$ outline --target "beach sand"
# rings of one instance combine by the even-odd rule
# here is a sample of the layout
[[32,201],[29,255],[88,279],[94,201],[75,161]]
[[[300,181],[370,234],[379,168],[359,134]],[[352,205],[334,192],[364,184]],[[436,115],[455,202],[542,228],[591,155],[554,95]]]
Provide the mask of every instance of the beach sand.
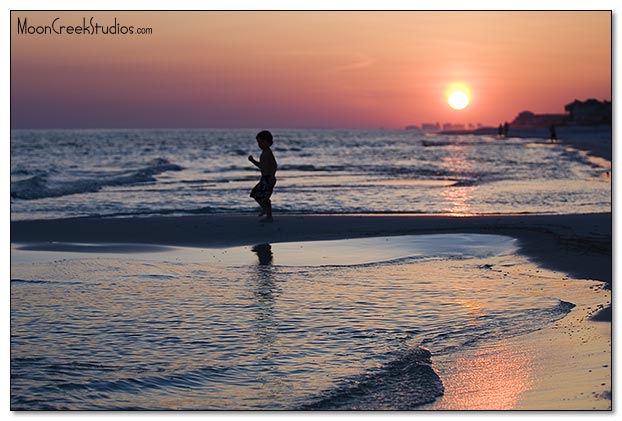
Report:
[[[442,410],[515,409],[561,410],[569,409],[600,410],[611,409],[612,372],[611,299],[612,266],[611,213],[579,215],[515,215],[458,217],[442,215],[278,215],[273,224],[261,224],[250,215],[216,215],[173,217],[113,218],[83,218],[43,221],[17,221],[11,223],[11,241],[14,247],[27,244],[30,250],[79,251],[127,253],[171,246],[222,248],[269,243],[346,239],[418,234],[473,233],[505,235],[519,239],[519,252],[528,258],[528,262],[508,267],[508,271],[545,271],[551,280],[551,287],[559,288],[559,282],[566,282],[562,299],[577,306],[563,319],[546,328],[526,335],[510,337],[498,343],[479,348],[477,353],[458,352],[432,359],[433,366],[445,384],[445,395],[435,403],[421,408]],[[529,373],[516,388],[517,373]],[[489,368],[504,366],[503,374]]]
[[533,294],[551,294],[562,300],[576,305],[567,316],[543,329],[524,335],[510,337],[494,343],[487,343],[478,347],[475,353],[463,350],[447,355],[436,356],[433,367],[444,381],[445,393],[435,402],[422,408],[429,410],[612,410],[611,393],[612,356],[611,349],[611,323],[591,320],[593,315],[610,303],[610,291],[603,290],[601,282],[572,280],[565,277],[563,273],[547,270],[528,262],[503,268],[509,279],[519,278],[521,274],[537,272],[539,276],[550,280]]
[[546,268],[563,271],[579,279],[597,279],[611,284],[611,213],[578,215],[518,215],[457,217],[441,215],[293,215],[279,216],[273,224],[258,223],[256,218],[246,215],[218,215],[171,217],[113,218],[84,218],[29,221],[15,221],[11,223],[11,243],[33,243],[42,250],[75,247],[64,243],[93,244],[122,244],[127,248],[134,243],[139,250],[146,245],[208,247],[229,247],[267,243],[328,240],[403,235],[452,233],[479,233],[505,235],[521,239],[521,251]]

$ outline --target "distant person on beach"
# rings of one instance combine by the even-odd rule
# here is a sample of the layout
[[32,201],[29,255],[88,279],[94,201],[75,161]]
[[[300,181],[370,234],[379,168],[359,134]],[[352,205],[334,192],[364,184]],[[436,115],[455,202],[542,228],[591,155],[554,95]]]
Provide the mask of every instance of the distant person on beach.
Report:
[[499,137],[503,136],[503,125],[500,123],[498,127],[498,135]]
[[272,207],[270,198],[273,192],[276,181],[277,162],[270,148],[273,143],[273,136],[269,131],[265,130],[258,133],[256,137],[258,145],[262,151],[259,161],[255,160],[252,155],[248,156],[249,161],[259,168],[261,172],[261,178],[258,184],[251,190],[250,197],[254,198],[261,207],[262,211],[259,216],[266,216],[260,222],[272,222]]
[[556,141],[558,140],[556,132],[556,129],[554,125],[551,125],[549,129],[550,131],[550,140],[552,141]]
[[505,122],[503,126],[503,136],[507,138],[508,137],[509,129],[509,123],[507,122]]

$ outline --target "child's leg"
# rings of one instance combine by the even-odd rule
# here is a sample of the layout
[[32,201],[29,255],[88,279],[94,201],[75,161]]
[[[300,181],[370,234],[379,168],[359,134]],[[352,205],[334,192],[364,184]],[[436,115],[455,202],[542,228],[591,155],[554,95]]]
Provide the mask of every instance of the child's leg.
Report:
[[271,221],[272,221],[272,209],[271,198],[273,191],[273,189],[276,183],[276,179],[272,176],[269,186],[266,199],[266,220]]
[[262,208],[262,212],[259,216],[267,215],[261,222],[272,222],[272,208],[270,199],[275,182],[270,183],[268,179],[264,177],[255,187],[251,193],[251,197],[253,197]]
[[261,211],[258,216],[261,217],[265,215],[266,215],[267,211],[265,207],[260,205],[261,207]]
[[263,201],[262,207],[265,213],[265,218],[261,219],[260,222],[271,222],[273,221],[272,212],[272,208],[270,199],[268,199]]
[[260,188],[261,188],[261,183],[258,183],[253,189],[250,195],[258,204],[261,208],[261,212],[258,216],[262,216],[266,214],[266,211],[264,203],[265,201],[262,196]]
[[266,218],[271,220],[272,218],[272,209],[271,200],[269,199],[268,198],[265,209],[266,213]]

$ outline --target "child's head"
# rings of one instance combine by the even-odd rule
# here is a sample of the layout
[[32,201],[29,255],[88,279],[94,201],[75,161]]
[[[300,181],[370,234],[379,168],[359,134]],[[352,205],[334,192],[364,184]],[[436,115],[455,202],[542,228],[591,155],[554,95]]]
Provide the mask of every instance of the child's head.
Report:
[[272,134],[268,131],[266,130],[262,130],[264,131],[260,131],[256,136],[256,140],[259,142],[264,140],[267,146],[268,147],[272,146],[273,142],[273,138]]

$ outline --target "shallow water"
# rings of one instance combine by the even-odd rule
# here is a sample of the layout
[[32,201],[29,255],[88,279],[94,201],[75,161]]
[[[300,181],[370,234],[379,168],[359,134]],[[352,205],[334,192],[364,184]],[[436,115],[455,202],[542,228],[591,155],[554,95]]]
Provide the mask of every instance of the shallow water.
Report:
[[[540,139],[497,139],[491,136],[446,136],[406,130],[275,130],[274,152],[279,162],[278,180],[273,199],[275,210],[281,213],[369,213],[380,212],[472,214],[483,213],[571,213],[608,212],[611,208],[611,180],[601,176],[611,169],[599,165],[578,151]],[[254,212],[257,206],[248,194],[258,178],[258,172],[247,160],[248,154],[259,155],[254,130],[13,130],[11,134],[11,219],[46,219],[70,216]]]
[[[537,329],[565,315],[573,305],[537,291],[551,279],[532,273],[510,278],[504,269],[525,260],[515,253],[514,240],[505,236],[451,235],[397,238],[379,259],[369,261],[374,240],[379,251],[386,239],[264,245],[228,250],[234,257],[219,263],[212,258],[199,259],[200,249],[169,254],[127,254],[122,258],[104,254],[58,255],[55,261],[37,251],[14,250],[11,274],[11,408],[16,409],[327,409],[335,408],[406,409],[435,399],[442,391],[442,382],[429,366],[428,355],[418,347],[425,346],[433,356]],[[348,248],[370,251],[363,257],[343,265],[323,265],[320,251],[329,255],[333,244],[336,252]],[[308,246],[302,260],[288,259],[299,246]],[[423,244],[446,244],[426,254]],[[390,387],[398,381],[401,395]]]

